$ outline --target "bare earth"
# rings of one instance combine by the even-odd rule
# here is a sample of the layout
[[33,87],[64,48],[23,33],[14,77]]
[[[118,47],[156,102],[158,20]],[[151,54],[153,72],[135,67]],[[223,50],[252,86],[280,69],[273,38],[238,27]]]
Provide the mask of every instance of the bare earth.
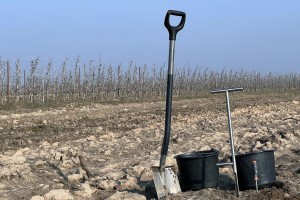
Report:
[[[99,104],[92,104],[81,106],[71,104],[65,107],[36,109],[24,109],[16,111],[0,111],[0,199],[65,200],[70,199],[78,200],[85,199],[146,199],[145,187],[152,179],[151,166],[158,163],[164,129],[164,117],[165,101],[158,102]],[[270,188],[261,189],[258,193],[253,190],[242,191],[240,199],[300,199],[300,95],[285,94],[277,95],[246,95],[241,93],[231,94],[232,119],[235,138],[235,148],[240,153],[261,149],[275,149],[275,159],[277,175],[277,182]],[[220,94],[197,99],[174,100],[173,104],[172,127],[172,137],[169,149],[168,163],[177,165],[174,155],[199,150],[207,150],[213,148],[220,150],[219,159],[224,159],[230,153],[225,101],[225,97]],[[219,187],[187,192],[170,195],[165,199],[236,199],[234,192],[234,185],[231,168],[221,168]]]

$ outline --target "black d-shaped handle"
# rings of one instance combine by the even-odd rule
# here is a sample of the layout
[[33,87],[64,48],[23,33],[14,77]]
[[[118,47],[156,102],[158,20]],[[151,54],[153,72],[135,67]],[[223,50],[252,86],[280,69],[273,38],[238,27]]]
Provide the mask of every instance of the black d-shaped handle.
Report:
[[[176,40],[176,34],[183,28],[185,24],[186,14],[184,12],[173,10],[169,10],[166,15],[164,23],[165,27],[168,29],[169,33],[169,40]],[[176,26],[175,27],[170,25],[170,15],[181,16],[181,20],[179,24]]]

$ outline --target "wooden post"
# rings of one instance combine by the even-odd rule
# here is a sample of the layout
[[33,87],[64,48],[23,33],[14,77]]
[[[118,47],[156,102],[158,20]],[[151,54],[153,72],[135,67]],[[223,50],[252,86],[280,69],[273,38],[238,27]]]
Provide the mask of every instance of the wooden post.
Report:
[[139,66],[138,71],[138,98],[142,97],[141,96],[141,69]]
[[80,68],[79,66],[78,80],[78,90],[79,100],[81,95],[80,92],[81,91],[80,84],[80,80],[81,82],[80,77],[81,75]]
[[25,70],[24,68],[24,72],[23,81],[24,87],[23,96],[24,94],[23,99],[25,99],[26,91],[26,83],[25,74]]
[[8,103],[10,99],[10,68],[9,61],[7,61],[7,99]]
[[117,85],[118,83],[117,90],[117,97],[120,98],[120,92],[121,78],[121,65],[118,65],[118,80]]

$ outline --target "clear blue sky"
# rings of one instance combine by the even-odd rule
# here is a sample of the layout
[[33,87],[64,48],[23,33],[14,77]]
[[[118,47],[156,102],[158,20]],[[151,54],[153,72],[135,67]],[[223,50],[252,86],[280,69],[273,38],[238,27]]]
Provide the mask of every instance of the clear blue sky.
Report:
[[146,0],[80,0],[2,0],[1,4],[0,19],[0,55],[4,60],[8,59],[13,61],[18,58],[27,64],[36,57],[40,57],[42,62],[47,62],[51,57],[58,67],[66,56],[72,61],[79,55],[82,62],[88,63],[89,60],[101,60],[104,64],[127,65],[131,60],[140,65],[162,65],[168,61],[168,33],[163,24],[165,15],[168,9],[183,10],[187,15],[186,24],[183,30],[178,33],[176,42],[175,67],[194,66],[200,66],[216,69],[231,68],[236,69],[259,70],[263,72],[295,72],[300,73],[300,1],[296,0],[228,0],[224,1],[208,0]]

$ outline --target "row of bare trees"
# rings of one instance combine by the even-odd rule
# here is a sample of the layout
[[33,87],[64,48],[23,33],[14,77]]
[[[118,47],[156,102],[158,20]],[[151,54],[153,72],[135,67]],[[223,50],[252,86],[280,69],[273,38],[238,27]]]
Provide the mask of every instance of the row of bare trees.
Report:
[[[157,98],[165,96],[165,89],[167,70],[167,66],[138,66],[132,62],[125,66],[117,65],[119,66],[106,65],[92,61],[85,64],[81,64],[79,57],[74,61],[70,61],[66,58],[60,67],[55,67],[51,58],[46,65],[41,65],[39,58],[33,59],[28,66],[21,66],[20,60],[12,61],[5,61],[0,58],[0,95],[2,103],[9,101],[18,102],[18,101],[43,102],[60,100],[67,101],[85,100],[92,99],[98,100],[152,98]],[[179,96],[193,96],[208,93],[211,89],[220,88],[243,86],[246,92],[253,92],[260,93],[264,92],[291,91],[300,90],[300,74],[291,73],[289,74],[276,74],[270,73],[266,74],[254,71],[226,69],[218,71],[196,66],[196,67],[187,67],[176,68],[174,76],[174,90],[173,94]]]

